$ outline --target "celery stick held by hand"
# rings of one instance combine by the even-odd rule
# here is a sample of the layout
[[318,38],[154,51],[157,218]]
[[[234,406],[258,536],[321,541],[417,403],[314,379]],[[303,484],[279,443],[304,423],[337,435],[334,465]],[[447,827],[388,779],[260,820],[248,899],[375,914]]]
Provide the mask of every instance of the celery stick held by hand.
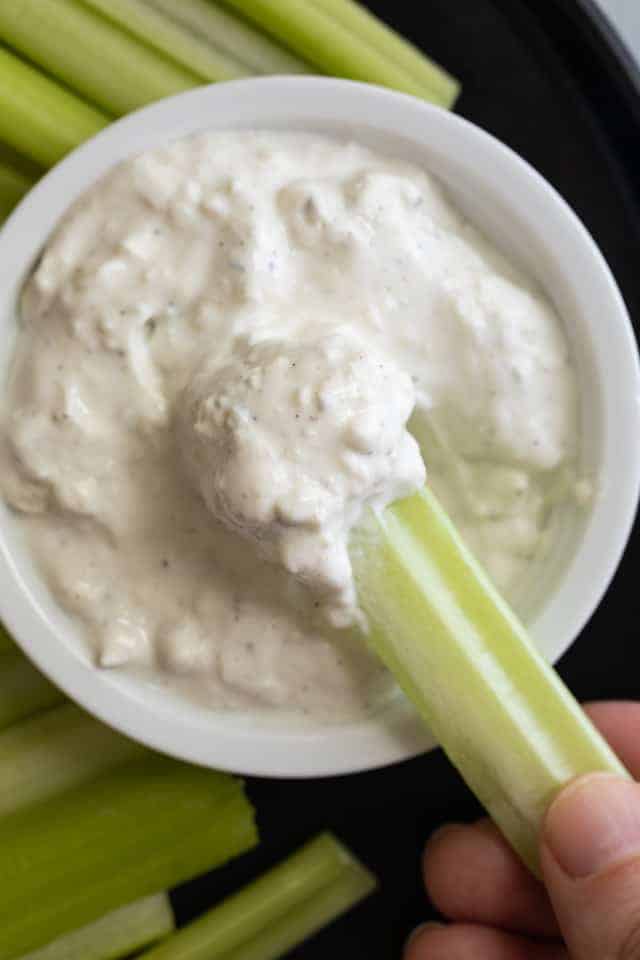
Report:
[[356,534],[351,552],[359,599],[369,621],[369,640],[428,724],[447,754],[513,846],[531,868],[537,870],[537,837],[544,813],[556,793],[571,779],[592,770],[625,773],[619,761],[559,678],[533,645],[525,630],[458,536],[446,514],[428,488],[374,518]]

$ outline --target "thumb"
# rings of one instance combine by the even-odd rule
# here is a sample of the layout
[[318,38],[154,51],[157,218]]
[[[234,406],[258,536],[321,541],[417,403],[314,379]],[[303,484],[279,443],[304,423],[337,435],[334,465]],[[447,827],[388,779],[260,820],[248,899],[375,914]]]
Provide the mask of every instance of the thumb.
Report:
[[573,960],[640,960],[640,784],[609,774],[591,774],[575,780],[559,794],[547,813],[542,833],[541,862],[544,878],[555,912]]

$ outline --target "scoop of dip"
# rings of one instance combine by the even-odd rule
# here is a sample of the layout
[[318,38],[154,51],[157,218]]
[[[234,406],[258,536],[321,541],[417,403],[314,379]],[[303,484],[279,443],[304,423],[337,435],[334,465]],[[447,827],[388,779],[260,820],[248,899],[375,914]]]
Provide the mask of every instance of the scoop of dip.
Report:
[[348,558],[349,531],[367,509],[378,509],[418,488],[427,476],[461,533],[515,605],[533,559],[553,546],[556,519],[571,492],[570,476],[577,443],[574,376],[561,323],[543,293],[459,214],[424,170],[359,146],[315,135],[255,132],[201,134],[124,162],[77,201],[53,234],[24,290],[15,354],[4,401],[0,445],[2,494],[15,510],[54,598],[78,620],[97,666],[125,670],[173,687],[218,709],[301,711],[331,723],[362,716],[394,690],[392,680],[367,651]]
[[358,610],[348,554],[348,535],[367,505],[379,508],[420,488],[426,476],[418,445],[405,426],[416,401],[411,378],[377,352],[368,350],[354,335],[335,332],[316,339],[295,341],[265,340],[252,346],[245,342],[222,368],[206,361],[187,386],[177,405],[177,437],[189,478],[216,519],[249,541],[260,555],[283,566],[293,576],[308,586],[315,607],[323,607],[334,626],[345,626],[357,619]]

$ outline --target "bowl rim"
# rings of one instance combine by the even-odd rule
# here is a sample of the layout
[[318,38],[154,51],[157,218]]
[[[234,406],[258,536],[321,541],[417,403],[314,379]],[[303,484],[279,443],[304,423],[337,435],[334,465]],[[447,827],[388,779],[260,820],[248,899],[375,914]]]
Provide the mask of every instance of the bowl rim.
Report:
[[[566,650],[597,607],[619,563],[632,528],[640,489],[640,372],[636,342],[624,302],[604,258],[584,226],[562,198],[526,161],[491,135],[461,117],[407,95],[369,85],[323,77],[295,76],[250,78],[197,88],[148,106],[110,125],[63,159],[27,194],[0,231],[0,290],[15,290],[57,221],[75,198],[119,160],[178,138],[207,129],[270,128],[275,116],[305,119],[311,131],[322,123],[375,128],[390,136],[423,144],[437,133],[450,150],[472,150],[490,159],[494,181],[509,176],[518,194],[526,193],[573,247],[577,262],[588,268],[590,285],[607,307],[607,349],[615,360],[616,377],[604,378],[605,407],[612,431],[614,411],[623,422],[613,437],[606,438],[605,463],[617,466],[603,496],[596,502],[584,536],[564,582],[531,627],[533,635],[551,636],[544,653],[554,660]],[[188,717],[175,710],[158,711],[142,691],[81,661],[60,638],[35,594],[34,583],[18,567],[8,538],[9,513],[0,511],[0,616],[18,644],[37,666],[71,698],[107,724],[150,747],[185,760],[241,773],[278,777],[334,775],[376,768],[407,759],[434,745],[413,715],[388,724],[374,718],[355,724],[310,730],[256,729],[256,724],[211,723],[211,716],[184,704]],[[0,293],[0,311],[12,311],[16,301]],[[253,115],[251,124],[228,120]],[[227,118],[223,124],[211,122],[220,112]],[[620,444],[624,444],[624,470],[621,459]],[[270,118],[260,122],[262,111]]]

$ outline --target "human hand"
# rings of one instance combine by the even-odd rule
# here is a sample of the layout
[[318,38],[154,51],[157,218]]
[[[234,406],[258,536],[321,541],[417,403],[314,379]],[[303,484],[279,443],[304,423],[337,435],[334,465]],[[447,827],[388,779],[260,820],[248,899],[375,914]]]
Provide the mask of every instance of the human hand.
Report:
[[[569,960],[640,960],[640,785],[609,774],[593,774],[574,781],[556,798],[546,816],[541,837],[541,863],[544,885],[533,878],[487,819],[470,825],[450,824],[435,833],[426,846],[423,863],[425,885],[433,904],[452,923],[418,928],[406,946],[404,960]],[[600,703],[587,707],[587,712],[633,775],[640,778],[640,703]]]

